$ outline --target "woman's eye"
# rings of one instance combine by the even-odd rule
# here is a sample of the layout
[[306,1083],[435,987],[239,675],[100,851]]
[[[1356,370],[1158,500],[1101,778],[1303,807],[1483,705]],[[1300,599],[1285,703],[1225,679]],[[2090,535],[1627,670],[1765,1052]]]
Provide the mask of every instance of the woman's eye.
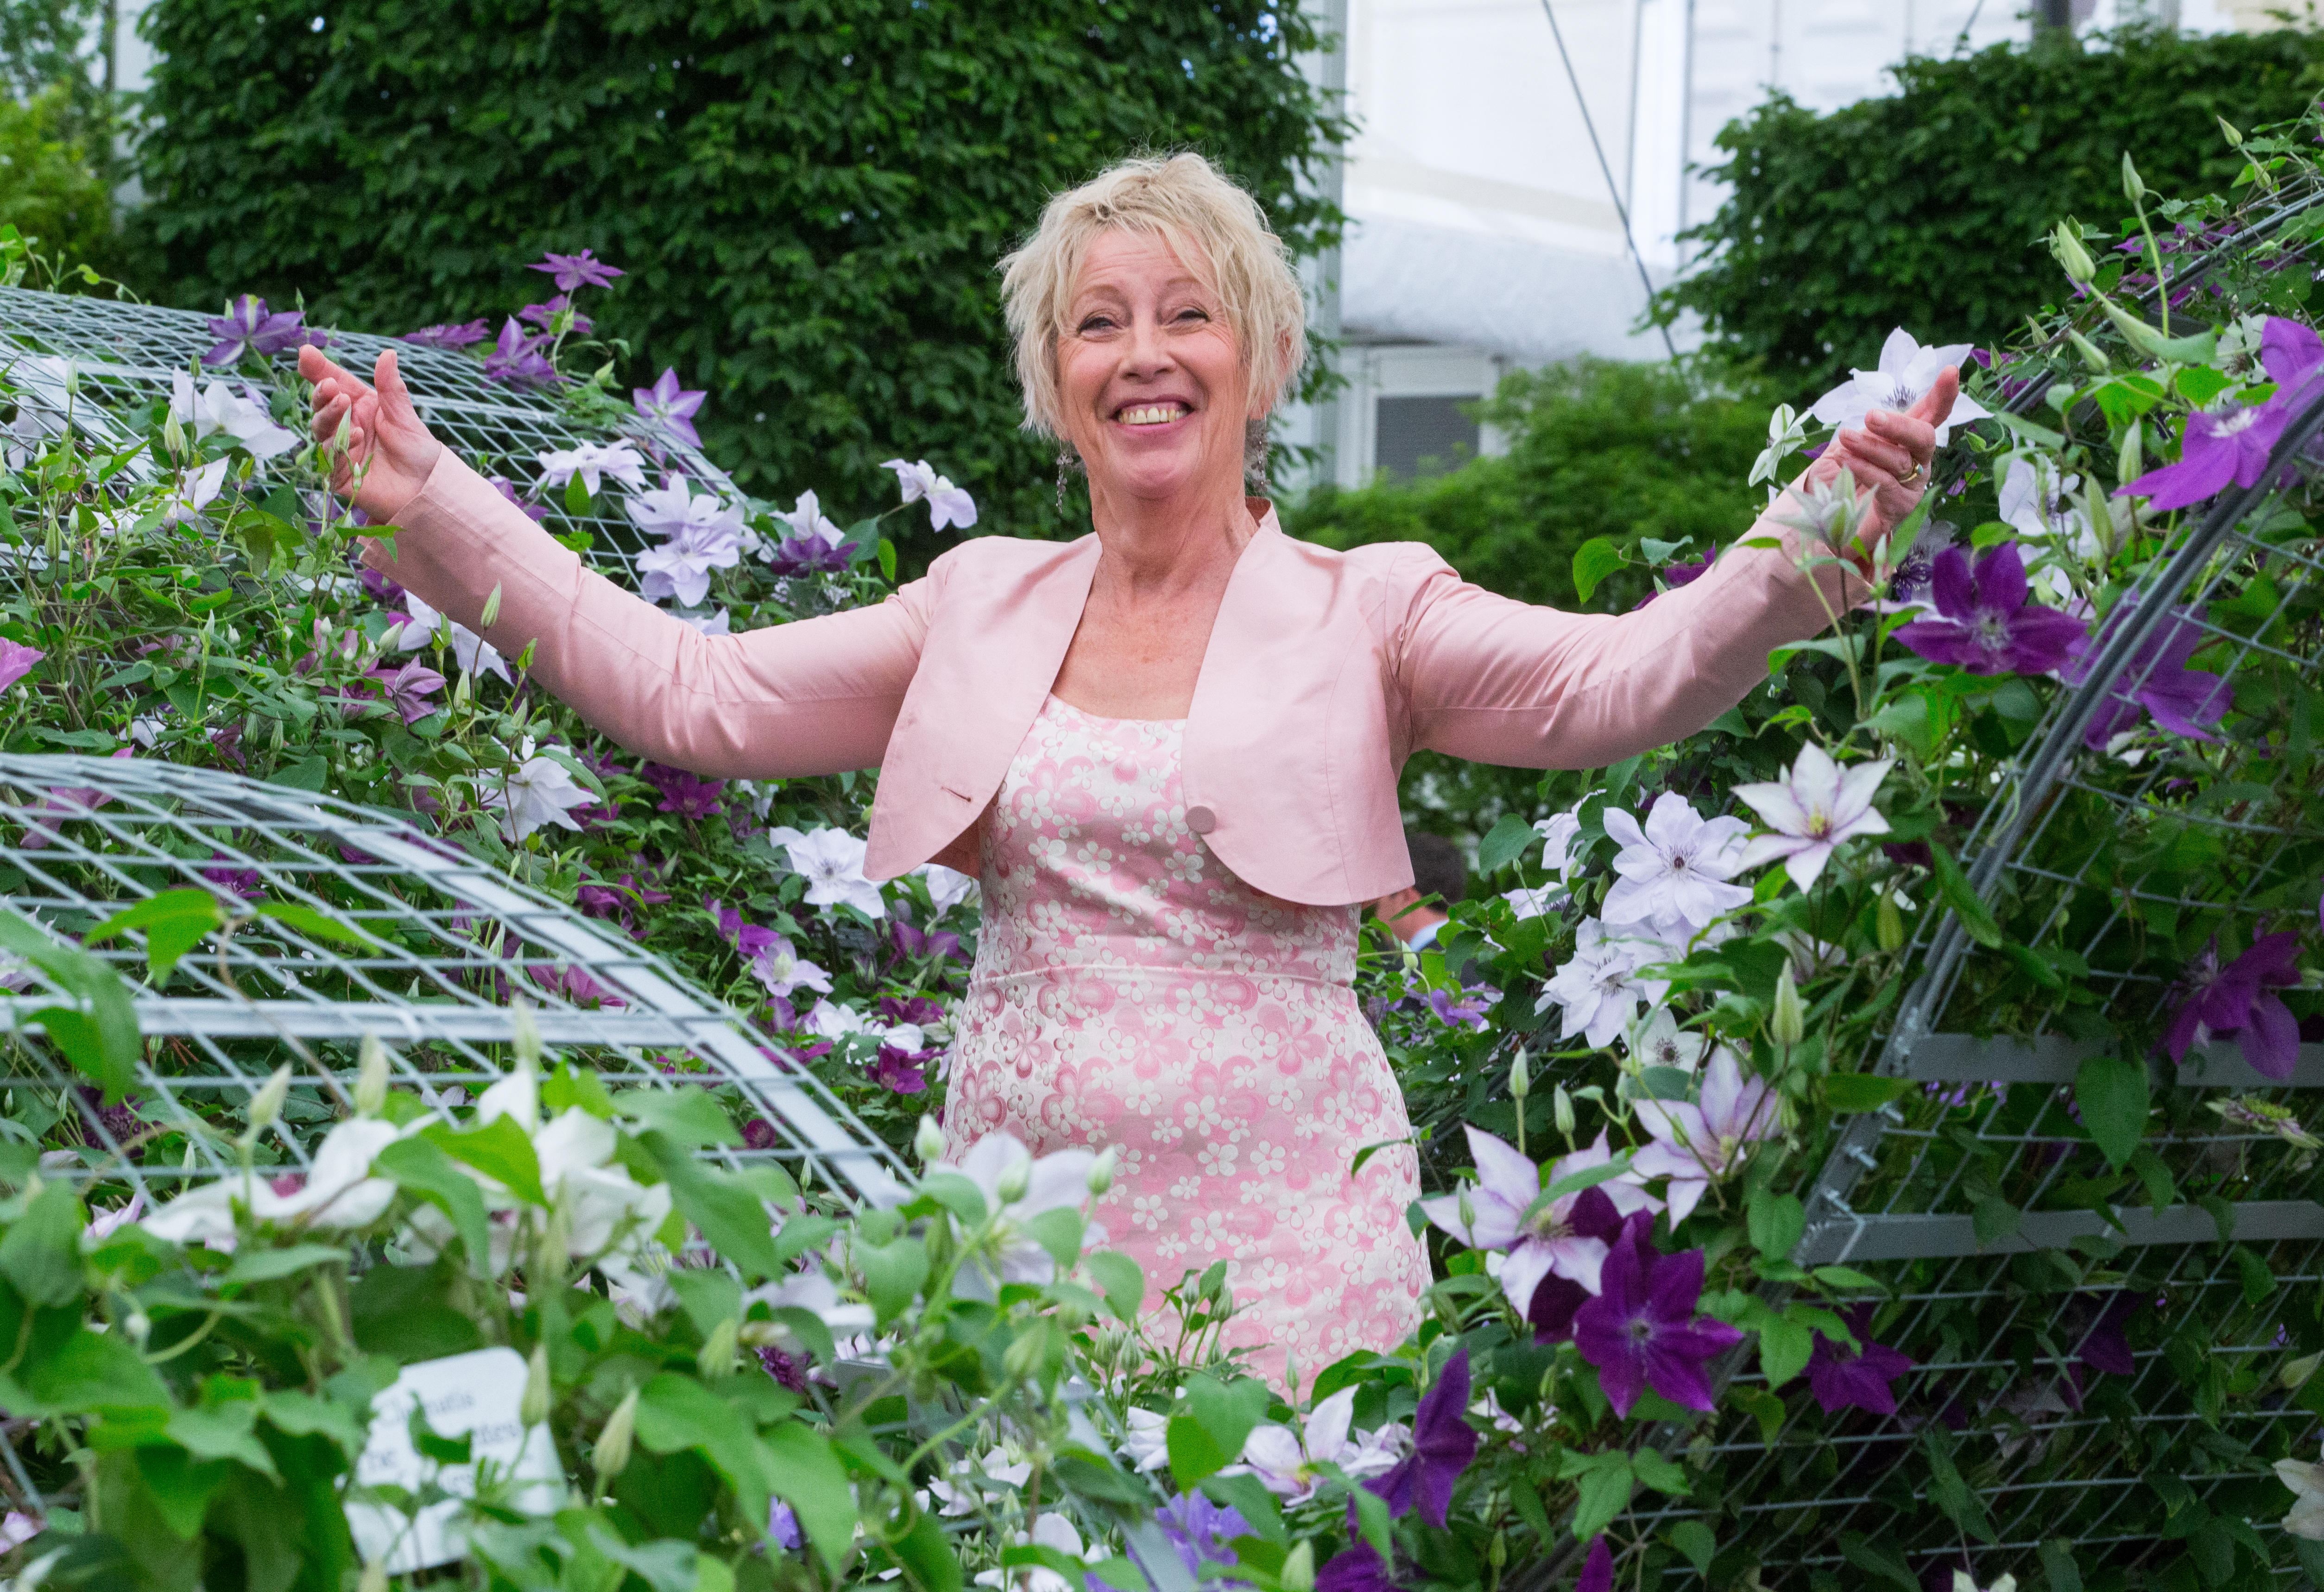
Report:
[[1090,317],[1081,323],[1078,330],[1082,336],[1111,328],[1114,324],[1110,317],[1100,315]]

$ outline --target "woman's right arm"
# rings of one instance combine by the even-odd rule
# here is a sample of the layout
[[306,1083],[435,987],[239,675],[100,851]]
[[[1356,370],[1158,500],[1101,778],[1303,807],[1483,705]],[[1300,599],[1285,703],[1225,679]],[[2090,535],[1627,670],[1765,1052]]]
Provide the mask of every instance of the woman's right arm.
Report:
[[[930,580],[915,581],[882,604],[728,637],[708,637],[595,574],[424,430],[388,353],[381,355],[375,393],[311,348],[301,352],[302,370],[316,382],[314,431],[329,445],[346,429],[336,480],[374,520],[391,520],[397,529],[392,546],[374,545],[366,561],[513,658],[532,645],[531,676],[624,748],[711,778],[794,778],[878,765],[920,655],[933,592]],[[478,622],[495,587],[501,602],[492,627]]]

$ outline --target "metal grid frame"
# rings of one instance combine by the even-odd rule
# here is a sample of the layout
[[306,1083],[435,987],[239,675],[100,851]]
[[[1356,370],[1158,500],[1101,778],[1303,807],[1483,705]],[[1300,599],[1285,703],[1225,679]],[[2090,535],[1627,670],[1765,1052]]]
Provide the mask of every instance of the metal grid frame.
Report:
[[[23,289],[0,289],[0,371],[31,390],[47,408],[63,410],[60,381],[36,363],[40,355],[69,363],[78,390],[74,420],[100,441],[113,440],[105,410],[168,401],[175,375],[191,373],[200,387],[217,379],[248,389],[263,401],[296,381],[296,351],[269,359],[270,380],[245,375],[248,362],[228,370],[203,367],[199,359],[219,341],[200,313]],[[369,334],[332,330],[327,354],[366,380],[380,352],[393,349],[419,413],[433,433],[485,474],[509,479],[521,498],[540,480],[539,452],[603,438],[578,431],[551,395],[485,380],[481,363],[462,354]],[[626,490],[610,480],[587,513],[570,513],[556,491],[540,499],[566,532],[589,532],[593,565],[636,587],[635,556],[648,545],[621,506]],[[620,438],[636,446],[649,465],[679,473],[732,502],[742,500],[729,478],[696,448],[644,417],[631,416],[619,428]],[[305,435],[302,416],[279,422]],[[10,342],[35,359],[8,356]]]

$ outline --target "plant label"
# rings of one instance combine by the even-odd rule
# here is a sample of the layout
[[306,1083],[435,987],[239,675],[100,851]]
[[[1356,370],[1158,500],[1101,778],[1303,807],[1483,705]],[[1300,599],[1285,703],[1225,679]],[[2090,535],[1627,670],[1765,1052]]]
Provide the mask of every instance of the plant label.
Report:
[[466,1555],[466,1502],[480,1497],[526,1514],[552,1514],[562,1499],[566,1480],[547,1424],[524,1429],[519,1416],[528,1368],[522,1357],[504,1346],[411,1365],[374,1403],[374,1414],[346,1512],[358,1555],[366,1565],[384,1559],[388,1572],[402,1574],[454,1561]]

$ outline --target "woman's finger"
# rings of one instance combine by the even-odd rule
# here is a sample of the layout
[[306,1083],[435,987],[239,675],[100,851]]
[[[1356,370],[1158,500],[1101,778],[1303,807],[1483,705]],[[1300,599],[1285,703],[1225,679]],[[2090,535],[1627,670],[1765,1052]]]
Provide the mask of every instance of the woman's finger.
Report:
[[409,391],[401,377],[395,351],[389,349],[382,352],[375,365],[374,382],[382,415],[396,423],[408,421],[416,428],[420,423]]
[[1932,428],[1942,423],[1950,413],[1960,392],[1960,373],[1956,367],[1947,367],[1941,371],[1931,389],[1909,411],[1911,418],[1925,423]]
[[299,356],[299,370],[303,378],[318,386],[327,380],[338,382],[341,391],[353,392],[367,390],[359,379],[330,359],[318,349],[310,345],[301,347]]
[[1935,453],[1935,432],[1932,425],[1916,418],[1883,411],[1875,411],[1867,417],[1866,429],[1868,433],[1902,450],[1910,458],[1926,465]]
[[1864,432],[1848,432],[1842,434],[1832,450],[1844,460],[1874,466],[1899,480],[1913,474],[1919,460],[1904,446],[1897,446]]

